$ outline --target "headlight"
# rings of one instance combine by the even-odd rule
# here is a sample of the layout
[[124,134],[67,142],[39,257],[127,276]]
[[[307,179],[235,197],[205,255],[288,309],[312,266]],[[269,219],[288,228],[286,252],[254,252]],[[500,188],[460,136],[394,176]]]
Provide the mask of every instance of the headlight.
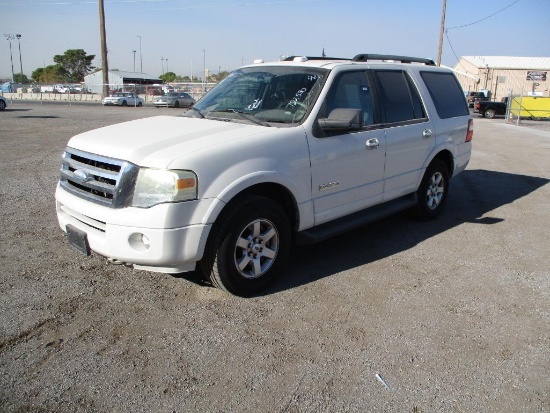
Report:
[[162,203],[192,200],[197,198],[197,177],[192,171],[172,170],[164,170],[143,168],[139,170],[135,186],[132,206],[139,207],[150,207]]

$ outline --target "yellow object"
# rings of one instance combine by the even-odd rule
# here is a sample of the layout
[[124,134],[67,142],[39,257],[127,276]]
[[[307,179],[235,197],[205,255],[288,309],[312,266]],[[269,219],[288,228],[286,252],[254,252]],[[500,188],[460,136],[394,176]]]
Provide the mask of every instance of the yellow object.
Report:
[[514,117],[527,118],[525,117],[536,118],[550,118],[550,97],[528,97],[524,96],[522,97],[516,97],[512,99],[510,110]]

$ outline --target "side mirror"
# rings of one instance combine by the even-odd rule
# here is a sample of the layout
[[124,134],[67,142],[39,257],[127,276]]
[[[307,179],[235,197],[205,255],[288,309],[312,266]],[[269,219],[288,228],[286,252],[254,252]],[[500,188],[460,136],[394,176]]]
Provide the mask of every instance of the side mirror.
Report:
[[342,108],[339,108],[332,110],[327,118],[318,119],[318,124],[321,129],[327,131],[347,131],[360,130],[363,126],[363,120],[362,111],[358,109]]

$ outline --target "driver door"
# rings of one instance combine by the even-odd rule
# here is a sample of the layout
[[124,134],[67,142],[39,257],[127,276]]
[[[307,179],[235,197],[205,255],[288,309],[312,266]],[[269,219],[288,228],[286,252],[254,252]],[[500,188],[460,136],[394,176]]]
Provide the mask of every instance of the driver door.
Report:
[[313,132],[316,136],[309,139],[312,176],[312,196],[316,225],[344,216],[380,202],[383,193],[386,141],[384,129],[378,127],[371,87],[366,71],[343,72],[334,82],[328,94],[317,118],[327,118],[333,109],[361,109],[363,126],[360,130],[335,132],[327,134]]

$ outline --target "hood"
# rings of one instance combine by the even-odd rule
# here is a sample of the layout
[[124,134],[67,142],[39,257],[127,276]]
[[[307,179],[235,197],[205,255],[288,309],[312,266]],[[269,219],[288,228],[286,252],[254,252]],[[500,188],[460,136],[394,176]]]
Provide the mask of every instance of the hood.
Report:
[[158,168],[168,168],[171,162],[187,154],[225,143],[232,140],[241,139],[255,135],[266,133],[266,127],[261,126],[194,118],[166,116],[159,116],[127,122],[105,127],[80,134],[70,139],[68,146],[80,150],[98,155],[124,160],[142,166]]

